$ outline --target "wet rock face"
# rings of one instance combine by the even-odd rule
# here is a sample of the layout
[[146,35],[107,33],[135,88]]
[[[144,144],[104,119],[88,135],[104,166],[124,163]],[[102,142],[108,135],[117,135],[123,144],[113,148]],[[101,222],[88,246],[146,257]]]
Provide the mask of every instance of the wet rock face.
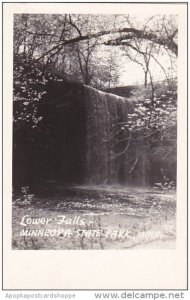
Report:
[[[57,82],[53,81],[47,83],[45,87],[46,94],[36,105],[39,114],[44,119],[34,128],[31,126],[24,126],[14,131],[13,146],[13,181],[15,185],[23,185],[43,183],[45,181],[53,180],[65,183],[82,183],[84,177],[85,157],[85,135],[86,137],[84,98],[83,95],[83,86],[79,84],[75,83]],[[14,110],[16,111],[18,104],[14,102]]]
[[131,155],[134,151],[123,151],[127,145],[126,135],[121,129],[121,124],[127,121],[128,114],[132,109],[132,104],[124,98],[119,96],[102,92],[88,86],[84,86],[77,83],[55,82],[49,82],[46,88],[47,93],[38,106],[39,113],[43,117],[43,121],[34,129],[24,128],[17,130],[14,136],[13,163],[14,175],[14,182],[20,181],[24,184],[30,182],[36,182],[48,180],[56,180],[61,182],[70,184],[83,183],[95,184],[130,183],[146,184],[147,177],[146,167],[142,158],[142,165],[137,165],[135,172],[135,178],[129,174]]

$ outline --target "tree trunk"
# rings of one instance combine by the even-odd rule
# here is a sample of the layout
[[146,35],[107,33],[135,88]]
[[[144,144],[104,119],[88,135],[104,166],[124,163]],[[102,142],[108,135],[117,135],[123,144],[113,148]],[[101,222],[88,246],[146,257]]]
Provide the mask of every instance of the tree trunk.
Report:
[[147,88],[147,85],[148,81],[147,83],[148,79],[147,76],[148,78],[148,71],[145,71],[144,74],[145,76],[144,87]]

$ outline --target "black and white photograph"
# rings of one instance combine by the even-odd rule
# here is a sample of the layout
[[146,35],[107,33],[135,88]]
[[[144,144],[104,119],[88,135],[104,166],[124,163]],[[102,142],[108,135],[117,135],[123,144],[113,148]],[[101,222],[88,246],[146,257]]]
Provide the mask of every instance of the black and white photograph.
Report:
[[[36,2],[5,2],[3,6],[3,193],[2,215],[3,253],[3,290],[34,290],[38,291],[81,290],[151,290],[187,289],[187,225],[188,221],[187,190],[187,5],[183,3],[144,3]],[[123,298],[118,293],[116,298]]]
[[79,250],[176,249],[176,200],[177,145],[178,80],[177,73],[178,49],[178,16],[174,14],[157,14],[153,11],[150,15],[141,13],[135,14],[71,14],[67,13],[53,14],[34,14],[30,13],[14,14],[13,33],[13,125],[12,164],[13,168],[12,181],[12,249],[21,250]]

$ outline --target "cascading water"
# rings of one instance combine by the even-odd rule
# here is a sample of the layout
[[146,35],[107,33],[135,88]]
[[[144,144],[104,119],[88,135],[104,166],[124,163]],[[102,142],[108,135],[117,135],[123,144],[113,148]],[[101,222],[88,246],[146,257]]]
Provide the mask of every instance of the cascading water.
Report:
[[[130,103],[125,98],[102,92],[88,86],[84,86],[84,90],[86,114],[86,178],[89,183],[106,183],[121,182],[126,180],[126,158],[127,154],[123,150],[125,145],[122,144],[123,133],[121,129],[121,124],[126,122],[128,113],[131,107]],[[120,142],[116,142],[118,137],[119,137]]]

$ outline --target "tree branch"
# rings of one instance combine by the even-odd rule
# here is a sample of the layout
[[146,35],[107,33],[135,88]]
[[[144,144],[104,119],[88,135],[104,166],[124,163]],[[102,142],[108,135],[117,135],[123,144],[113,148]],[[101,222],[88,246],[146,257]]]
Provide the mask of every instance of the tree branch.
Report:
[[178,52],[178,46],[173,40],[173,38],[168,39],[170,38],[159,37],[156,35],[152,33],[144,32],[143,31],[131,28],[131,32],[129,28],[127,32],[126,28],[117,32],[125,32],[132,33],[132,35],[130,34],[123,36],[119,38],[111,39],[103,44],[107,45],[120,46],[125,45],[129,46],[126,40],[133,40],[138,38],[145,39],[146,39],[160,45],[165,46],[177,56]]
[[125,28],[121,29],[117,29],[105,31],[103,31],[93,34],[88,35],[84,35],[84,36],[80,35],[77,37],[67,40],[56,45],[47,51],[38,58],[35,60],[39,60],[51,52],[57,49],[58,47],[62,47],[71,44],[84,40],[88,40],[92,38],[103,37],[101,36],[117,33],[128,33],[128,35],[115,39],[111,39],[108,41],[103,43],[103,44],[108,45],[117,45],[115,46],[121,45],[125,45],[125,40],[132,40],[136,38],[141,38],[146,39],[161,45],[166,46],[170,50],[177,55],[178,50],[178,46],[175,42],[168,39],[163,38],[159,38],[159,37],[152,33],[145,33],[144,31],[133,28]]

